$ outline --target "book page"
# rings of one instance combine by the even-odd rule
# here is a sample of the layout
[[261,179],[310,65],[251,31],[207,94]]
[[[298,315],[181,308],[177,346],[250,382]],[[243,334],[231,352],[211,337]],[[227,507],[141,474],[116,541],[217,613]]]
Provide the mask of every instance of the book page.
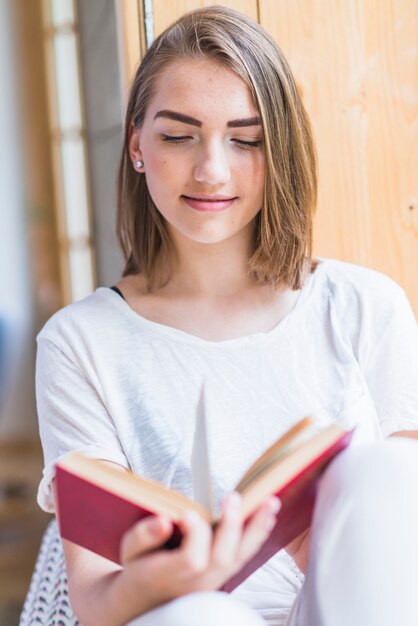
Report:
[[196,414],[196,422],[191,460],[191,464],[193,491],[193,499],[210,511],[212,518],[214,514],[213,508],[213,498],[211,480],[209,456],[207,436],[207,426],[206,422],[207,416],[207,405],[208,401],[205,383],[202,387]]

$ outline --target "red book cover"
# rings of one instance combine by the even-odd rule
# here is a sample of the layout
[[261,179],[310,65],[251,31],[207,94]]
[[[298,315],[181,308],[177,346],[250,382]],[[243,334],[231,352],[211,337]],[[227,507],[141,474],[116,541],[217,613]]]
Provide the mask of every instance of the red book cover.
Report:
[[[63,466],[57,463],[55,486],[58,521],[62,537],[115,562],[120,563],[119,548],[123,534],[134,524],[142,518],[154,512],[83,477]],[[350,443],[353,430],[344,433],[329,447],[289,480],[276,494],[280,498],[282,505],[277,517],[277,522],[268,539],[255,556],[235,575],[223,585],[222,590],[230,592],[277,552],[310,526],[319,477],[329,462]],[[174,522],[173,534],[165,548],[176,548],[181,542],[181,532]]]
[[[154,513],[141,507],[137,504],[71,472],[58,464],[56,468],[55,489],[57,504],[57,516],[61,536],[114,562],[120,563],[119,547],[124,533],[141,519]],[[166,547],[171,548],[179,545],[181,537],[178,527],[174,526],[173,534]]]

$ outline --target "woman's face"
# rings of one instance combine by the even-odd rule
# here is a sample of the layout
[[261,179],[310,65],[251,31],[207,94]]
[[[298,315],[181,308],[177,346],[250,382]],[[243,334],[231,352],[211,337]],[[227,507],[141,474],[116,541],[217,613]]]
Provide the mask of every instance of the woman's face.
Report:
[[170,233],[175,243],[185,239],[204,244],[216,243],[238,236],[248,236],[252,234],[255,217],[262,205],[264,182],[264,161],[262,128],[259,114],[246,84],[233,72],[213,61],[203,60],[179,60],[167,66],[158,81],[156,91],[148,106],[142,128],[133,132],[130,143],[130,150],[132,161],[143,160],[148,189],[155,204],[168,223]]

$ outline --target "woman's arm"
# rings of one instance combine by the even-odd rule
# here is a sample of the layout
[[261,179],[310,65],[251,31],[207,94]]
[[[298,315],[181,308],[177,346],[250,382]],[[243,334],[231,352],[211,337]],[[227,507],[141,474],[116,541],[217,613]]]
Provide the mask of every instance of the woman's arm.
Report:
[[113,598],[121,570],[118,566],[64,539],[62,539],[66,564],[70,602],[74,612],[81,623],[86,626],[93,626],[98,623],[104,626],[117,626],[129,622],[129,613],[124,621],[124,612],[117,602]]
[[[136,616],[130,614],[130,603],[124,599],[118,597],[118,590],[123,583],[121,579],[122,567],[69,541],[62,539],[67,571],[69,591],[72,608],[82,624],[86,626],[97,624],[104,626],[111,625],[125,624],[130,618]],[[143,594],[137,594],[135,606],[138,615],[148,610],[147,600]],[[126,468],[114,463],[102,461],[123,472],[127,472]]]

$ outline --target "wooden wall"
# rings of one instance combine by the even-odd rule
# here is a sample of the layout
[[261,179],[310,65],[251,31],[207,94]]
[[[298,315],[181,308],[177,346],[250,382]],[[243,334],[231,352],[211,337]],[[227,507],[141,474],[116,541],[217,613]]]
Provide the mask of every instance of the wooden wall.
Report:
[[200,6],[223,4],[239,10],[260,22],[272,35],[286,54],[301,89],[306,107],[312,119],[316,136],[319,160],[319,198],[315,229],[315,253],[360,264],[382,271],[400,283],[407,292],[418,317],[418,3],[414,0],[226,0],[222,3],[200,0],[154,0],[154,22],[156,35],[183,12]]
[[57,239],[57,226],[54,202],[53,175],[50,146],[47,139],[49,135],[46,78],[45,74],[41,7],[39,2],[26,2],[26,0],[16,0],[13,5],[16,27],[16,49],[19,85],[21,98],[20,112],[22,123],[22,151],[23,155],[25,194],[27,206],[27,225],[28,241],[21,244],[28,245],[28,250],[33,288],[35,326],[38,330],[45,322],[62,304],[62,298],[59,267],[59,253]]

